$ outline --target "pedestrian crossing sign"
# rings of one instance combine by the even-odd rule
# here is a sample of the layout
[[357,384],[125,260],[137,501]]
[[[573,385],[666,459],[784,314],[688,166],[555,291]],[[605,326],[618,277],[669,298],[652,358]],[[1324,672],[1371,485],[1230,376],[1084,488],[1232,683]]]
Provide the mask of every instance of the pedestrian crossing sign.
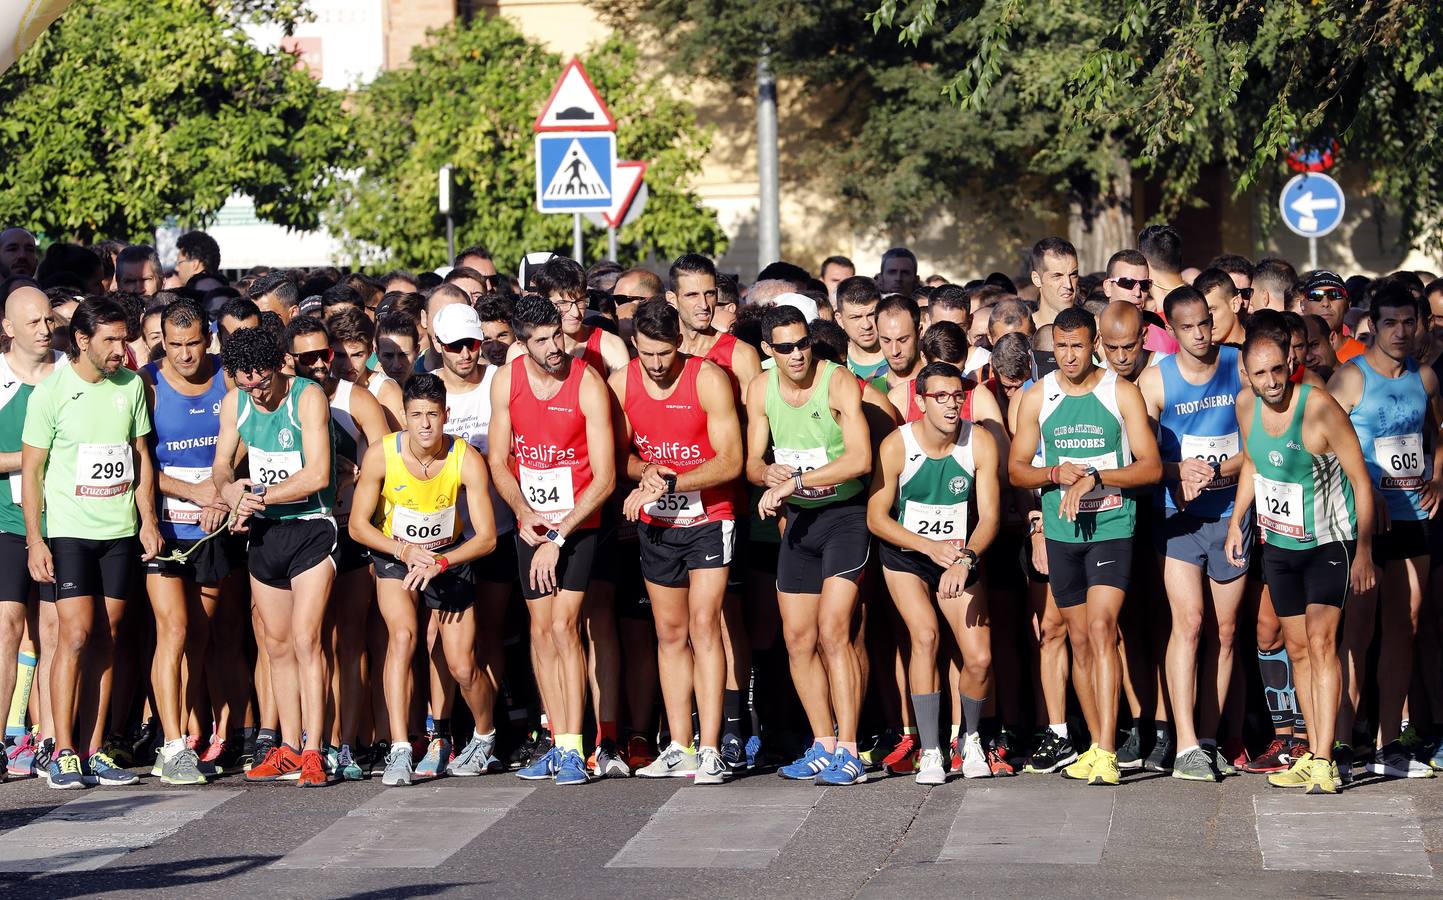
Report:
[[537,207],[542,213],[566,213],[606,211],[612,206],[617,153],[615,133],[576,132],[572,133],[541,133],[536,136]]

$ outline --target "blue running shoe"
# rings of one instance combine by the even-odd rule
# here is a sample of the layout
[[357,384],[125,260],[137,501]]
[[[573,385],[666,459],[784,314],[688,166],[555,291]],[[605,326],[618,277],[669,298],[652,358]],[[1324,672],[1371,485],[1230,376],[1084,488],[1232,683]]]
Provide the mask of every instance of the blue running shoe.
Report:
[[778,769],[778,774],[782,777],[795,780],[808,780],[813,778],[832,764],[832,760],[820,743],[814,742],[802,757],[794,762]]
[[49,785],[52,789],[65,790],[78,790],[86,787],[80,759],[76,754],[67,750],[52,758],[48,766],[49,775],[48,779]]
[[821,785],[848,785],[867,781],[866,769],[860,759],[840,747],[833,756],[828,767],[816,775],[815,783]]
[[139,780],[139,776],[132,772],[119,767],[105,751],[97,751],[89,759],[85,767],[89,773],[89,778],[94,778],[94,783],[104,786],[126,786],[136,784]]
[[414,774],[416,778],[421,779],[438,777],[445,773],[452,756],[452,742],[448,739],[434,736],[430,741],[426,752],[421,760],[415,766]]
[[554,775],[555,785],[575,785],[588,783],[589,779],[585,764],[580,755],[574,750],[569,750],[560,756],[559,762]]
[[753,735],[747,739],[745,747],[746,768],[749,770],[755,768],[761,749],[761,740],[757,735]]
[[516,773],[517,777],[528,780],[544,780],[555,776],[559,769],[562,761],[562,753],[558,748],[552,747],[547,753],[532,763],[520,769]]

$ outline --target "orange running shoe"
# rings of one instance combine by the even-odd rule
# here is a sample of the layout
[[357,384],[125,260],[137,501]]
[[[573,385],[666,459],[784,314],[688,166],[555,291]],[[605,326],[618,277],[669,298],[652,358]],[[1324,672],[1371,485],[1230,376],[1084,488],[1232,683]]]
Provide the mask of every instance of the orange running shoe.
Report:
[[626,761],[632,773],[649,765],[656,760],[657,756],[650,743],[645,737],[639,734],[633,734],[628,740],[625,750]]
[[920,754],[917,735],[913,734],[904,734],[898,744],[884,759],[882,764],[884,769],[889,773],[895,775],[915,774],[918,769],[918,762]]
[[315,787],[326,786],[329,782],[320,750],[305,750],[300,757],[300,773],[298,783],[300,787]]
[[302,763],[302,757],[287,745],[281,744],[274,747],[261,762],[254,765],[246,774],[246,782],[270,782],[280,780],[289,780],[299,777]]

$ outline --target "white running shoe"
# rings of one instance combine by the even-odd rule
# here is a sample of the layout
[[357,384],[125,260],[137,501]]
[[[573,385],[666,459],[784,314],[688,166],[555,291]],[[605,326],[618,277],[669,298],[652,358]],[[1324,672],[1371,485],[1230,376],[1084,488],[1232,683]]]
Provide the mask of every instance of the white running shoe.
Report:
[[974,733],[966,736],[964,743],[962,773],[965,778],[988,778],[992,777],[991,767],[988,763],[978,734]]
[[947,771],[945,761],[942,753],[938,748],[923,750],[915,779],[917,784],[928,785],[940,785],[945,783]]

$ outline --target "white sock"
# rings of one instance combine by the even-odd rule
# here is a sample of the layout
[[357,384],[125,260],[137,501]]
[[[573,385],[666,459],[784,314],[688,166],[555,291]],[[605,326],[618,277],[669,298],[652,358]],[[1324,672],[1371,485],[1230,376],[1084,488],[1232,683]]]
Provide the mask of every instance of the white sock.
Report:
[[1180,757],[1193,750],[1200,749],[1200,745],[1192,745],[1187,747],[1181,748],[1176,752],[1176,756]]
[[165,743],[161,749],[162,756],[167,759],[185,748],[185,738],[179,738]]
[[1056,736],[1063,738],[1067,738],[1067,725],[1065,722],[1058,724],[1049,724],[1049,728]]

